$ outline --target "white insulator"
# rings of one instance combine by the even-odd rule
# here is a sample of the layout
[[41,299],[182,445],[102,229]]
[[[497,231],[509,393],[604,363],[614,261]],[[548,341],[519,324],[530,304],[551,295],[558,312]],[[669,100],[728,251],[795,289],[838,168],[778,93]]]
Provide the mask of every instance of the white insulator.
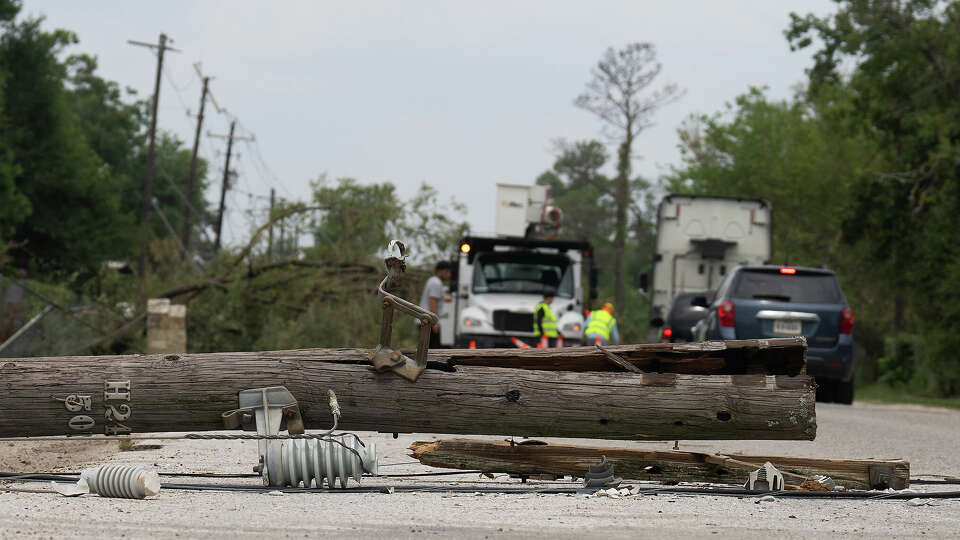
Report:
[[87,485],[90,492],[106,497],[141,499],[145,497],[157,495],[161,487],[159,476],[157,472],[142,466],[116,465],[109,464],[94,468],[86,469],[81,472],[81,478]]
[[358,439],[351,435],[338,435],[323,439],[293,439],[271,442],[267,450],[266,468],[269,486],[311,487],[315,480],[317,488],[325,487],[334,488],[338,479],[341,488],[346,488],[350,477],[359,483],[364,472],[376,475],[378,470],[375,443],[362,445]]

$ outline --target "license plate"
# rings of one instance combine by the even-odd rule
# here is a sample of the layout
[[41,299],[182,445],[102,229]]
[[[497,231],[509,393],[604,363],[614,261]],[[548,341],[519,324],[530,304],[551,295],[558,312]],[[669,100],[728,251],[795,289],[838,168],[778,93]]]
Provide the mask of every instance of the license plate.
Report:
[[802,322],[798,320],[780,319],[773,321],[773,332],[781,334],[798,335],[802,334]]

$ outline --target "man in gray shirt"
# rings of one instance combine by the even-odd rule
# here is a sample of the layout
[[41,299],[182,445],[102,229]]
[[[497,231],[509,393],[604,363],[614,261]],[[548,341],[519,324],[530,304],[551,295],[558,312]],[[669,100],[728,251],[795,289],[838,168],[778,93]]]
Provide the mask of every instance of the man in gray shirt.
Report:
[[[440,312],[440,307],[444,297],[444,287],[443,282],[450,279],[452,271],[452,264],[448,261],[439,261],[435,267],[435,275],[429,278],[424,287],[419,305],[424,309],[428,310],[439,316]],[[439,322],[433,326],[429,346],[432,349],[441,347],[440,338],[440,331]]]

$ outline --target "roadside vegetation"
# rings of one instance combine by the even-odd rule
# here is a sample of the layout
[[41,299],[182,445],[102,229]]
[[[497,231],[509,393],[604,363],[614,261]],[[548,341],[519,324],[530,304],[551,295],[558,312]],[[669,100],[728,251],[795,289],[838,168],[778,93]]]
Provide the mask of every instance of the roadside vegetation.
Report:
[[[796,54],[813,55],[808,77],[790,99],[771,99],[764,88],[746,88],[722,110],[692,113],[677,133],[683,159],[661,178],[644,178],[631,173],[631,156],[643,154],[644,128],[655,108],[678,100],[684,92],[669,84],[619,96],[624,115],[616,116],[617,104],[597,101],[617,77],[605,77],[604,65],[655,77],[660,70],[651,44],[635,44],[605,52],[576,105],[596,114],[610,131],[611,141],[556,141],[555,158],[534,181],[550,187],[552,199],[565,213],[565,237],[592,241],[601,273],[600,302],[616,299],[621,331],[628,343],[645,339],[648,300],[635,291],[634,276],[650,268],[657,199],[667,192],[766,198],[774,209],[775,263],[829,267],[836,271],[856,316],[858,399],[911,401],[949,406],[960,392],[960,246],[953,235],[960,223],[960,0],[845,1],[829,17],[795,14],[784,35]],[[409,201],[398,196],[392,183],[319,177],[313,181],[311,201],[277,203],[270,215],[253,217],[248,244],[216,251],[207,233],[216,218],[214,206],[201,195],[212,178],[201,159],[194,195],[185,196],[190,160],[190,148],[171,134],[159,131],[155,191],[158,215],[147,232],[137,227],[145,167],[149,100],[97,75],[97,59],[81,53],[78,37],[67,30],[51,30],[43,20],[22,17],[18,0],[0,0],[0,293],[17,280],[29,291],[0,313],[0,342],[48,305],[58,306],[28,339],[3,355],[142,352],[143,299],[162,295],[189,306],[190,349],[196,351],[373,345],[380,315],[372,295],[383,268],[384,247],[391,238],[406,239],[416,257],[402,294],[415,300],[434,260],[454,255],[458,238],[467,230],[462,203],[440,200],[435,189],[426,185]],[[185,259],[177,240],[188,204],[194,209],[191,254]],[[145,233],[150,237],[149,269],[143,277],[131,272]],[[298,245],[302,236],[313,237],[312,248]]]

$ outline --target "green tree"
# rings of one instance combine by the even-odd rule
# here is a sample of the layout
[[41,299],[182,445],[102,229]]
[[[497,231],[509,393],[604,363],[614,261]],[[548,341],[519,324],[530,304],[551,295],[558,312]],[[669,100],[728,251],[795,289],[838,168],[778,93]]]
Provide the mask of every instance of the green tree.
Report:
[[395,187],[389,183],[364,185],[351,178],[341,178],[333,185],[323,176],[312,183],[314,204],[322,209],[320,218],[316,221],[313,231],[316,247],[314,257],[339,261],[350,261],[367,260],[386,246],[390,240],[390,225],[401,219],[403,207],[397,196]]
[[846,240],[866,248],[875,267],[893,276],[892,296],[896,331],[910,331],[912,313],[923,322],[917,330],[925,335],[932,386],[941,393],[960,393],[960,362],[955,353],[960,344],[954,321],[960,310],[960,285],[948,278],[960,260],[960,246],[943,240],[946,231],[960,230],[960,71],[960,48],[957,41],[960,2],[929,0],[862,0],[841,2],[836,13],[827,17],[793,15],[786,35],[796,50],[818,45],[810,75],[811,94],[817,96],[840,85],[854,95],[849,115],[865,119],[886,167],[858,174],[851,204],[853,211],[844,226]]
[[818,265],[828,260],[835,260],[842,247],[836,234],[841,228],[846,202],[851,194],[854,176],[871,162],[873,141],[848,134],[848,130],[830,120],[831,112],[825,109],[837,103],[811,104],[800,100],[769,102],[761,89],[754,88],[739,97],[721,114],[691,117],[679,131],[682,164],[664,178],[669,192],[759,198],[770,200],[774,213],[775,225],[774,259],[785,264]]
[[609,210],[613,204],[612,183],[601,171],[609,158],[603,144],[595,140],[579,141],[571,143],[562,140],[555,143],[559,152],[551,169],[541,174],[536,180],[536,184],[549,186],[551,202],[560,207],[564,213],[563,237],[590,241],[594,247],[605,251],[607,255],[612,254],[610,238],[613,234],[616,215]]
[[[16,163],[14,154],[10,144],[12,126],[6,118],[4,93],[0,91],[0,241],[3,245],[0,252],[5,253],[7,249],[6,241],[12,236],[13,228],[24,219],[30,212],[30,202],[16,187],[15,179],[20,173],[20,169]],[[0,24],[5,28],[16,16],[20,8],[19,3],[8,0],[0,0]],[[6,87],[6,81],[11,77],[6,61],[0,57],[0,88]]]
[[18,23],[11,21],[3,22],[0,40],[0,64],[6,76],[3,88],[3,139],[7,156],[12,156],[16,166],[14,180],[16,191],[30,203],[30,214],[22,218],[11,235],[18,247],[11,251],[16,265],[47,274],[90,270],[106,259],[125,255],[133,239],[128,227],[133,217],[121,205],[122,180],[103,167],[100,159],[87,143],[70,108],[64,84],[66,69],[57,59],[63,48],[76,42],[74,34],[61,30],[46,32],[40,29],[42,19],[29,19]]
[[761,89],[753,88],[726,106],[725,111],[711,116],[692,116],[679,131],[682,164],[665,177],[665,187],[669,192],[756,198],[768,200],[773,208],[774,262],[814,266],[825,264],[836,270],[857,316],[857,341],[869,355],[860,361],[871,362],[883,354],[884,336],[890,327],[891,317],[878,290],[890,290],[890,277],[870,263],[863,263],[865,249],[845,242],[840,233],[850,212],[850,201],[855,192],[858,175],[882,166],[872,134],[848,115],[852,96],[839,87],[814,101],[804,99],[769,101]]
[[403,203],[403,212],[398,222],[392,227],[395,237],[403,240],[408,248],[412,259],[427,264],[442,259],[447,259],[457,253],[460,241],[469,231],[469,225],[463,218],[466,212],[466,206],[452,199],[445,203],[440,201],[437,189],[423,182],[413,197]]
[[[144,100],[126,101],[137,94],[132,88],[122,92],[118,83],[97,76],[97,59],[85,54],[69,56],[65,63],[68,75],[66,83],[69,106],[78,119],[87,142],[100,158],[113,176],[123,181],[124,187],[122,192],[123,208],[139,208],[146,171],[146,133],[149,102]],[[191,152],[179,138],[160,129],[156,147],[156,180],[152,191],[163,216],[175,231],[181,231],[183,222],[183,201],[186,196]],[[208,186],[206,161],[200,158],[198,163],[196,188],[190,202],[198,214],[194,222],[194,235],[212,222],[213,217],[203,194]],[[171,236],[166,223],[159,216],[151,222],[153,237],[161,239]]]
[[613,133],[614,137],[619,143],[617,158],[617,174],[614,180],[614,192],[616,208],[616,226],[614,240],[614,286],[616,303],[623,306],[625,298],[625,249],[628,233],[628,210],[631,206],[631,192],[630,188],[633,142],[643,129],[649,127],[653,113],[662,106],[679,98],[682,93],[677,85],[668,84],[657,90],[649,91],[663,66],[657,61],[655,47],[649,43],[632,43],[619,50],[608,48],[592,72],[592,78],[587,84],[585,92],[576,98],[575,104],[599,117]]

